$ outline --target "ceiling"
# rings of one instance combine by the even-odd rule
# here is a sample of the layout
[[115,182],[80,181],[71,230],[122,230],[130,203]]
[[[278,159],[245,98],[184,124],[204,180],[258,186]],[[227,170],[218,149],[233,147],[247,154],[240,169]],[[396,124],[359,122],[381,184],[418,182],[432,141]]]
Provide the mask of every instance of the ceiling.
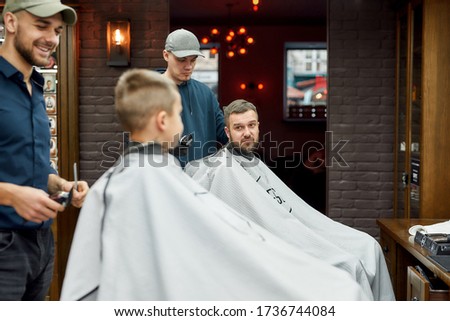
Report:
[[255,13],[252,9],[252,0],[169,0],[170,4],[170,14],[171,24],[177,25],[190,24],[188,25],[223,24],[227,24],[230,16],[234,23],[244,23],[248,25],[260,25],[283,24],[285,25],[302,23],[303,24],[321,24],[326,23],[327,0],[260,0],[259,10]]

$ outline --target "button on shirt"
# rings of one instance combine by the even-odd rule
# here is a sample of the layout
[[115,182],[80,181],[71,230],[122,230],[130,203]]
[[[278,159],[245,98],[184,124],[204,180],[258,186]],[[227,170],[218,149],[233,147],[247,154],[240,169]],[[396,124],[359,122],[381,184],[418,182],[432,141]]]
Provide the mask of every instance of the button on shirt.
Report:
[[[0,59],[0,182],[5,182],[38,188],[47,191],[49,173],[56,173],[50,165],[50,123],[46,112],[43,94],[44,79],[35,69],[31,75],[32,93],[31,97],[23,80],[23,74],[2,57]],[[26,221],[15,212],[14,208],[7,206],[0,206],[0,229],[36,229],[50,226],[51,220],[39,224]]]

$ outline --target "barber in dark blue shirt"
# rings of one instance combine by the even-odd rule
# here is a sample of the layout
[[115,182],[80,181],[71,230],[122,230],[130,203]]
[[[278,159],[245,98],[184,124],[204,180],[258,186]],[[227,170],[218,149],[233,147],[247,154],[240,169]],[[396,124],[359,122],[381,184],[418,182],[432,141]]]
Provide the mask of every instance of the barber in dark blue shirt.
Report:
[[188,162],[195,159],[199,159],[216,152],[217,147],[228,142],[228,138],[224,132],[225,125],[223,113],[219,106],[217,99],[211,89],[206,85],[198,81],[191,78],[193,72],[196,64],[197,56],[204,56],[200,51],[200,45],[196,36],[190,31],[183,29],[178,29],[168,35],[163,53],[163,57],[167,63],[167,68],[163,75],[173,80],[178,86],[179,92],[181,96],[183,109],[181,115],[184,126],[184,130],[183,135],[192,135],[192,143],[186,154],[178,157],[183,166]]
[[[58,211],[64,211],[64,206],[49,198],[49,194],[59,191],[71,191],[75,182],[69,182],[58,176],[50,165],[50,129],[43,96],[44,78],[32,67],[48,65],[51,54],[59,44],[59,37],[65,24],[75,24],[77,15],[72,8],[62,5],[59,0],[7,0],[2,15],[6,35],[4,43],[0,48],[0,300],[43,300],[48,291],[52,277],[54,261],[54,243],[50,226]],[[73,192],[72,204],[77,207],[81,206],[89,188],[86,182],[81,181]]]

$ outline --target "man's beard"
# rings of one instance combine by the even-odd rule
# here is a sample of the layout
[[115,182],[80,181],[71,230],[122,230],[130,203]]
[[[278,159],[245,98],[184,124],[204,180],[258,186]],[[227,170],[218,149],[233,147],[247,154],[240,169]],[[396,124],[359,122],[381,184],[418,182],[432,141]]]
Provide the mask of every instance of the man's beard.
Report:
[[32,49],[33,48],[29,49],[26,48],[21,40],[21,31],[20,26],[17,31],[17,35],[14,39],[14,44],[15,48],[23,58],[26,62],[32,66],[36,66],[40,67],[47,66],[50,62],[50,58],[51,54],[50,52],[46,60],[44,59],[46,58],[38,59],[33,57],[33,54]]
[[234,148],[240,150],[241,152],[248,153],[252,153],[257,149],[259,144],[258,141],[255,141],[251,144],[242,144],[241,146],[240,142],[230,141],[232,142],[230,142],[233,147]]

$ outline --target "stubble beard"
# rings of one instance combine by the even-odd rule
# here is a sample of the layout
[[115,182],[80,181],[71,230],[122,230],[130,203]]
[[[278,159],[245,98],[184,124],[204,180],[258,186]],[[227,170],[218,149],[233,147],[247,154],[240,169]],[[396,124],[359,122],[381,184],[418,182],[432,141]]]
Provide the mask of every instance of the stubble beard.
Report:
[[[20,28],[18,28],[16,36],[14,39],[14,45],[16,50],[29,65],[41,67],[46,66],[50,63],[50,59],[51,53],[50,51],[47,58],[41,58],[33,56],[33,52],[32,48],[28,49],[21,40],[22,36],[21,38],[22,33]],[[33,42],[32,46],[35,44]]]

